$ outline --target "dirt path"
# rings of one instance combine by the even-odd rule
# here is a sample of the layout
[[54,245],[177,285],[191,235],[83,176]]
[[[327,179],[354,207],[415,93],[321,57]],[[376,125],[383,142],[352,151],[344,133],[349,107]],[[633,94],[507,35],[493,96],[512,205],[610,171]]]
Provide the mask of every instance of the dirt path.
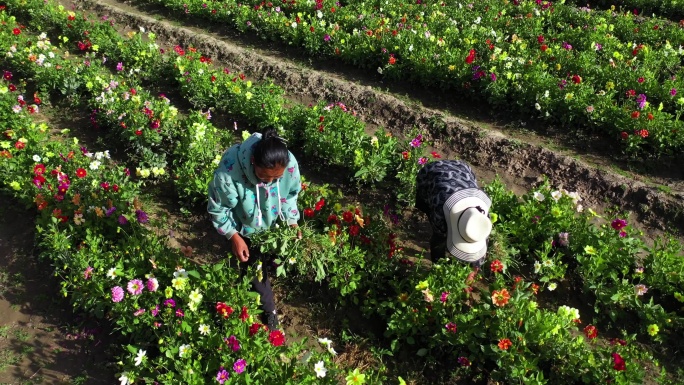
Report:
[[[296,101],[307,102],[316,100],[343,101],[358,112],[361,119],[371,125],[383,126],[400,135],[408,132],[414,127],[431,130],[435,148],[450,158],[461,158],[471,163],[481,180],[490,182],[497,174],[513,192],[522,193],[537,185],[545,174],[556,187],[579,192],[584,199],[583,204],[600,212],[607,208],[616,207],[631,213],[630,220],[649,235],[656,235],[664,231],[684,232],[684,183],[681,178],[684,168],[679,165],[662,166],[643,175],[621,169],[612,157],[597,155],[596,138],[584,138],[584,148],[573,150],[561,148],[561,139],[546,138],[534,135],[528,131],[507,129],[505,133],[490,121],[463,119],[444,109],[444,99],[430,97],[418,90],[409,94],[413,99],[381,91],[377,87],[402,91],[402,86],[385,84],[350,68],[321,68],[329,64],[306,63],[292,49],[278,48],[277,44],[260,43],[258,39],[236,35],[203,22],[182,19],[182,23],[193,27],[178,26],[179,20],[172,19],[162,10],[147,6],[134,6],[114,0],[95,1],[77,1],[79,7],[90,9],[134,30],[143,27],[156,33],[160,41],[168,41],[173,44],[193,45],[222,65],[248,74],[257,79],[271,79],[286,90],[286,96]],[[451,98],[452,105],[458,99]]]
[[0,197],[3,203],[0,213],[0,384],[111,384],[114,372],[103,365],[106,361],[104,337],[97,327],[78,322],[78,316],[74,315],[69,304],[64,298],[60,298],[57,280],[51,275],[52,267],[43,261],[39,261],[34,248],[34,230],[33,219],[23,207],[16,207],[10,198]]

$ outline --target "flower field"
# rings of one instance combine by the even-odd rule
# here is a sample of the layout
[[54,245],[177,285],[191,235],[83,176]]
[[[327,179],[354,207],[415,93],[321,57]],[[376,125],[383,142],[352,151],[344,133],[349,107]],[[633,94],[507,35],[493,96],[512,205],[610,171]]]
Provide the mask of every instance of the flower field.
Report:
[[[407,255],[400,245],[401,208],[413,204],[414,178],[421,166],[442,156],[428,148],[424,131],[402,139],[381,128],[371,135],[352,109],[340,101],[303,105],[290,102],[276,84],[252,82],[246,75],[218,66],[197,48],[175,44],[164,50],[154,34],[142,30],[121,35],[115,24],[41,0],[7,0],[0,11],[0,44],[1,56],[0,113],[5,124],[0,142],[0,190],[36,217],[36,241],[43,263],[53,268],[63,294],[78,309],[109,322],[124,343],[115,358],[120,384],[255,384],[347,384],[416,383],[402,367],[409,362],[438,371],[421,375],[447,383],[612,383],[680,383],[684,375],[671,359],[681,359],[674,349],[684,333],[684,264],[680,242],[673,238],[646,239],[620,211],[602,215],[583,205],[581,194],[545,184],[518,197],[497,180],[485,186],[496,216],[487,265],[473,280],[468,267],[448,261],[433,265]],[[297,336],[269,330],[258,322],[258,299],[249,290],[249,277],[241,278],[231,257],[207,263],[193,263],[191,247],[172,248],[158,230],[165,225],[152,209],[156,190],[169,187],[182,205],[177,211],[201,214],[208,181],[223,150],[254,130],[277,126],[300,157],[340,170],[359,189],[394,191],[389,201],[363,205],[339,193],[336,186],[306,182],[300,198],[302,240],[287,226],[254,235],[262,250],[279,254],[277,274],[286,285],[316,284],[332,303],[339,303],[382,325],[383,333],[372,337],[379,358],[374,365],[355,365],[339,360],[344,324],[337,336]],[[246,4],[214,8],[188,2],[185,9],[250,22],[249,27],[312,48],[312,52],[368,60],[360,65],[374,68],[382,58],[382,74],[461,87],[467,81],[474,93],[496,105],[514,95],[518,70],[488,61],[479,67],[503,66],[474,80],[471,65],[498,52],[483,45],[480,28],[467,28],[473,48],[441,55],[461,58],[453,70],[413,55],[450,38],[447,20],[435,10],[431,36],[401,30],[402,36],[425,36],[424,40],[407,40],[385,55],[379,47],[391,34],[379,22],[387,18],[415,18],[424,6],[405,5],[407,16],[377,9],[370,34],[352,32],[368,22],[351,18],[353,5],[284,3],[282,11],[263,12],[272,5]],[[594,68],[573,60],[598,60],[566,48],[558,38],[538,56],[557,50],[568,79],[563,88],[554,85],[561,78],[548,78],[517,107],[546,102],[540,111],[565,115],[579,126],[593,122],[612,135],[618,127],[630,127],[625,144],[636,151],[677,152],[680,105],[675,97],[680,78],[658,78],[664,65],[679,71],[680,57],[674,44],[683,31],[668,24],[671,47],[656,44],[656,31],[633,56],[621,54],[645,75],[645,82],[626,80],[636,70],[617,60],[621,70],[586,73]],[[549,19],[505,47],[531,66],[543,66],[547,57],[525,57],[528,41],[550,25],[586,43],[590,38],[556,24],[596,16],[593,12],[574,12],[561,3],[512,2],[504,6],[537,9]],[[79,130],[54,130],[40,118],[43,111],[68,107],[81,109],[106,148],[86,141]],[[630,17],[615,13],[614,36],[604,43],[619,54]],[[599,98],[592,86],[615,75],[612,97]],[[224,128],[213,124],[217,116],[227,116],[242,124]],[[531,70],[520,76],[535,89],[532,79],[542,73]],[[535,100],[550,83],[556,96]],[[479,10],[493,20],[505,9]],[[569,92],[586,99],[566,103]],[[597,115],[585,115],[588,101]],[[631,135],[632,129],[650,131],[645,135]],[[535,16],[519,20],[535,25]],[[637,111],[639,119],[621,115]]]

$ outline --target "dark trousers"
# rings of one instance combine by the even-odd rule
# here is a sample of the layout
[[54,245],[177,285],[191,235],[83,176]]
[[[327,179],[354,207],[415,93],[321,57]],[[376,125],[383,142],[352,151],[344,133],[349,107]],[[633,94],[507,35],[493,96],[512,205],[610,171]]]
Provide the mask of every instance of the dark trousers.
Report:
[[255,276],[251,282],[252,290],[260,295],[261,308],[265,314],[270,312],[274,313],[276,308],[275,304],[273,291],[270,283],[269,276],[271,267],[275,258],[272,256],[266,255],[261,252],[258,247],[253,247],[250,240],[245,237],[243,237],[249,249],[249,254],[250,256],[248,262],[240,262],[240,272],[242,278],[246,274],[250,266],[255,266],[260,260],[262,263],[262,280],[259,280],[259,276]]

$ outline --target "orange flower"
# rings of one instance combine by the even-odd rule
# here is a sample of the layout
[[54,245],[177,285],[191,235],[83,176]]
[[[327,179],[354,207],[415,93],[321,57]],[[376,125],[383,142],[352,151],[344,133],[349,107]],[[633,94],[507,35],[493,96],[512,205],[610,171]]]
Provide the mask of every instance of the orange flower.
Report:
[[498,347],[503,350],[508,350],[512,345],[512,343],[510,339],[506,338],[502,339],[501,338],[498,344]]
[[507,289],[503,289],[499,291],[494,291],[491,296],[493,304],[496,306],[501,307],[507,304],[510,298],[510,295]]

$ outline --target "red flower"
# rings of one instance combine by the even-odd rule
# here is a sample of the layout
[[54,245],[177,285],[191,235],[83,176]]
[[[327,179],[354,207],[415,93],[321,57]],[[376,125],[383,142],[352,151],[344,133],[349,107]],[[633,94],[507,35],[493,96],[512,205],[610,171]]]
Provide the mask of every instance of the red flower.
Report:
[[390,65],[394,65],[396,62],[396,58],[395,58],[392,56],[390,56],[389,59],[389,63]]
[[241,310],[241,315],[240,313],[239,319],[244,322],[246,321],[249,316],[248,314],[248,310],[246,306],[243,306]]
[[304,209],[304,215],[306,218],[310,218],[314,217],[315,213],[313,209],[309,208],[305,208],[307,209]]
[[336,223],[338,221],[338,217],[334,214],[331,214],[328,218],[327,222],[330,223]]
[[343,214],[343,220],[348,223],[350,223],[352,222],[354,218],[354,214],[353,213],[349,211],[345,211]]
[[83,178],[87,175],[87,171],[86,170],[82,168],[78,168],[76,171],[76,173],[77,177],[82,178]]
[[323,122],[325,119],[325,117],[323,116],[319,116],[319,122]]
[[268,339],[271,344],[276,347],[283,345],[285,341],[284,335],[283,335],[282,331],[278,330],[273,330],[269,335]]
[[21,34],[21,30],[18,28],[14,28],[13,30],[13,34],[16,35],[17,35]]
[[509,349],[512,345],[512,343],[510,339],[506,338],[502,339],[499,340],[498,346],[500,349],[505,350]]
[[578,75],[573,75],[572,78],[573,83],[576,84],[580,84],[582,82],[582,78]]
[[640,113],[639,111],[635,111],[631,113],[631,117],[634,119],[638,119],[640,117]]
[[537,283],[532,283],[530,287],[530,288],[534,294],[537,294],[539,289],[539,285],[535,284]]
[[540,48],[544,53],[548,48],[548,46],[546,44],[542,44],[540,47]]
[[408,151],[403,151],[402,154],[402,156],[404,160],[408,160],[410,157],[410,155]]
[[14,146],[17,150],[21,150],[25,148],[26,144],[25,143],[21,141],[17,141]]
[[358,236],[360,231],[360,227],[357,225],[351,225],[349,228],[349,234],[352,236]]
[[234,312],[233,308],[222,302],[217,302],[216,307],[217,313],[221,315],[223,318],[227,318]]
[[647,119],[649,120],[653,120],[654,118],[653,114],[649,112],[647,115]]
[[584,328],[584,332],[587,338],[592,339],[596,338],[598,333],[597,329],[596,327],[592,325],[589,325]]
[[541,43],[539,44],[543,43],[545,41],[544,37],[541,35],[540,35],[537,37],[538,43]]
[[249,328],[249,335],[252,336],[253,336],[258,333],[258,332],[261,328],[261,324],[257,323],[253,323]]
[[39,164],[35,166],[34,167],[34,174],[36,175],[40,175],[44,173],[46,169],[44,165],[43,164]]
[[142,131],[140,130],[136,130],[135,133],[135,135],[139,136],[142,135]]
[[490,268],[490,270],[495,273],[499,273],[502,272],[504,267],[501,261],[499,260],[495,260],[491,263]]
[[476,52],[474,49],[471,49],[469,52],[468,56],[466,57],[465,62],[468,64],[472,64],[475,58]]
[[621,139],[625,140],[628,139],[629,135],[628,133],[623,131],[623,132],[620,133],[620,135]]
[[315,205],[315,211],[319,211],[323,208],[325,204],[325,201],[322,197]]
[[614,359],[614,364],[613,368],[618,371],[623,371],[626,369],[625,360],[617,353],[612,353],[613,361]]
[[433,158],[441,158],[441,155],[434,151],[432,151],[431,154]]

